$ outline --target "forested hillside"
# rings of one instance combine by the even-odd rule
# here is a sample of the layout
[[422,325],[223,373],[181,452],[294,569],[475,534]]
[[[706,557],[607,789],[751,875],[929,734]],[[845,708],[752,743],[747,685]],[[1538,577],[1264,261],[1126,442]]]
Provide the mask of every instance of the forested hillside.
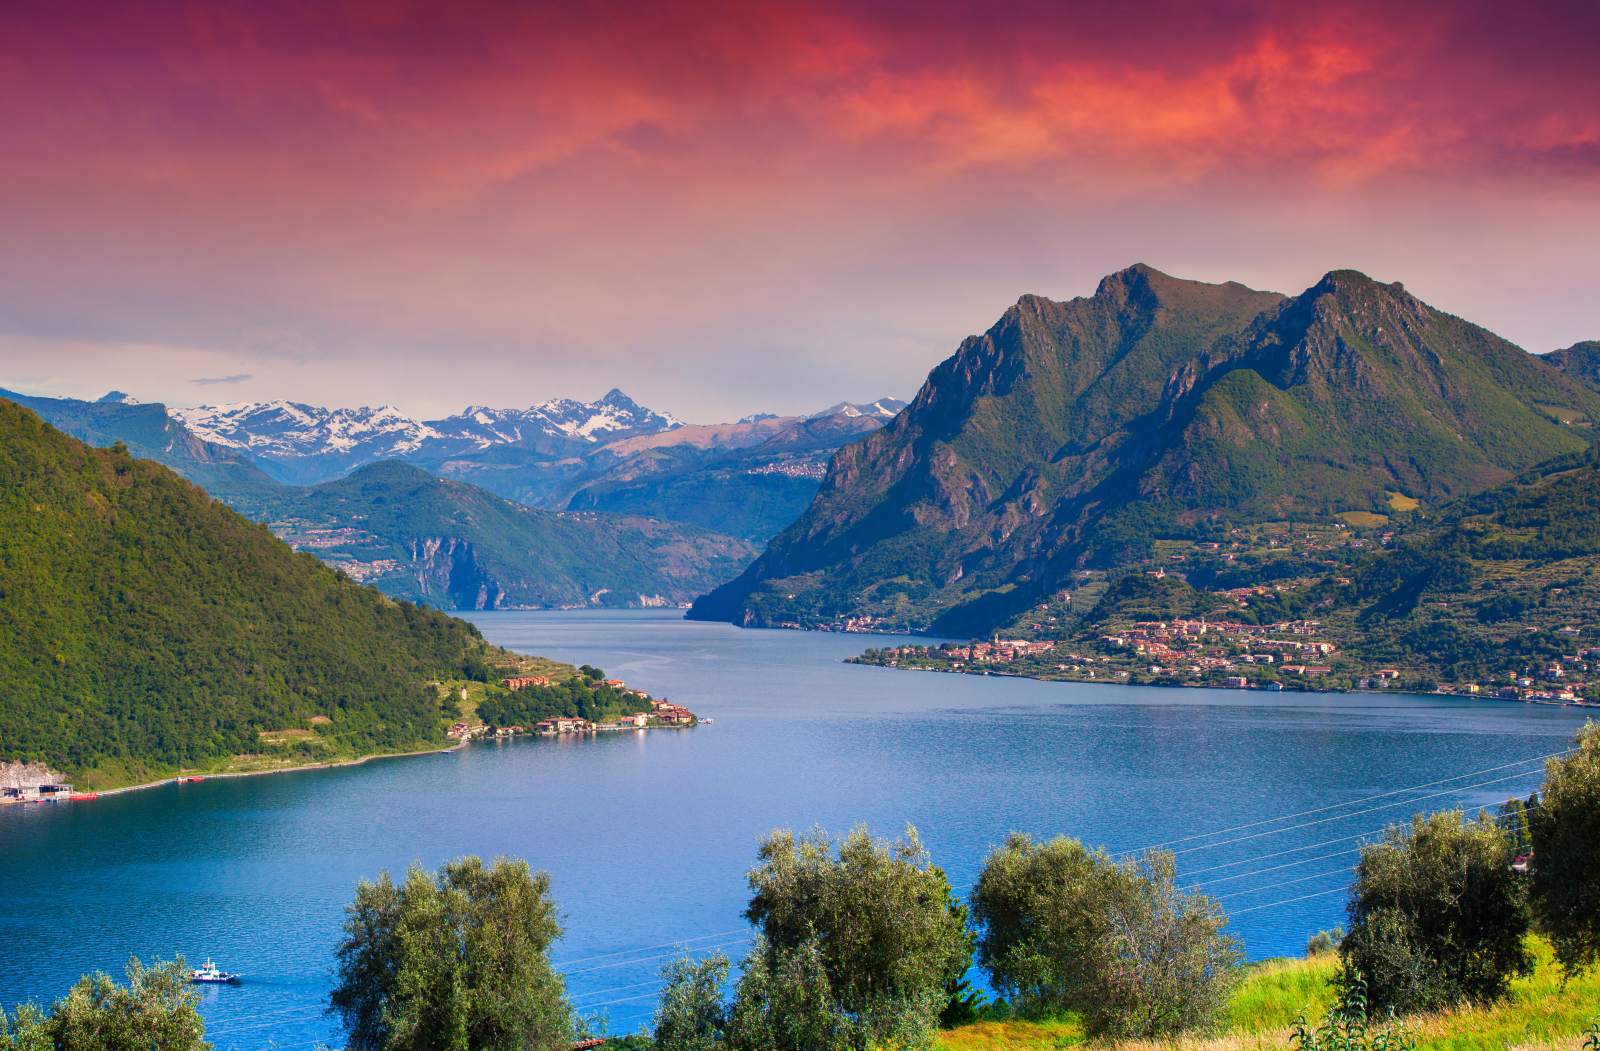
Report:
[[1600,389],[1600,341],[1591,340],[1578,343],[1571,346],[1545,355],[1545,360],[1570,376],[1597,389]]
[[1229,524],[1333,520],[1443,502],[1490,487],[1556,454],[1581,450],[1596,436],[1600,393],[1480,327],[1429,307],[1395,284],[1382,284],[1353,271],[1333,271],[1297,298],[1181,280],[1138,265],[1103,280],[1093,296],[1061,303],[1028,296],[934,370],[912,404],[884,430],[840,450],[812,507],[742,577],[698,601],[691,615],[755,625],[829,625],[854,617],[858,624],[966,635],[987,632],[1056,594],[1080,569],[1111,569],[1148,559],[1157,540],[1193,538]]
[[0,398],[9,399],[39,414],[50,425],[97,448],[121,441],[134,456],[159,462],[218,496],[272,488],[276,483],[245,453],[203,440],[171,416],[163,404],[125,401],[111,395],[96,401],[67,398],[35,397],[0,389]]
[[39,759],[94,781],[116,781],[261,748],[263,731],[315,738],[320,755],[368,752],[442,740],[441,681],[490,676],[488,661],[500,658],[469,624],[355,584],[309,555],[300,554],[157,463],[133,458],[124,448],[94,449],[56,430],[13,402],[0,400],[0,707],[0,760]]

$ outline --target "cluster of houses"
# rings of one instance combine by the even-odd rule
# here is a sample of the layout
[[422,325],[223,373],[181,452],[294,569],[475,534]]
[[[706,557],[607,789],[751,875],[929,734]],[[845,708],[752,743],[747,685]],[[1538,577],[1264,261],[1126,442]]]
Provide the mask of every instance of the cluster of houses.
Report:
[[552,681],[549,677],[537,675],[520,675],[502,679],[502,685],[506,688],[514,691],[530,687],[551,685]]
[[1282,674],[1309,678],[1332,674],[1332,665],[1306,662],[1336,653],[1336,644],[1317,638],[1322,625],[1314,621],[1287,621],[1262,626],[1224,620],[1178,619],[1170,621],[1142,621],[1100,637],[1100,642],[1113,649],[1124,650],[1149,663],[1150,674],[1229,672],[1243,665],[1276,667]]
[[[684,727],[696,725],[698,719],[687,707],[662,699],[649,699],[650,710],[624,714],[609,720],[598,722],[576,716],[563,716],[542,720],[530,726],[512,725],[495,727],[457,722],[446,732],[449,738],[463,742],[481,739],[510,737],[531,734],[550,736],[645,729],[657,727]],[[642,698],[648,696],[641,691],[630,691]]]

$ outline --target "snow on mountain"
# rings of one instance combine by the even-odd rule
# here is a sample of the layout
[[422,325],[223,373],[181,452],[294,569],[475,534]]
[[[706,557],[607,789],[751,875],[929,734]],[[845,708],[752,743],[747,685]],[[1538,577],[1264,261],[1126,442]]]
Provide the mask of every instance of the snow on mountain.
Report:
[[359,461],[434,454],[455,455],[503,445],[516,445],[543,435],[591,443],[681,427],[682,423],[674,417],[642,407],[618,390],[612,390],[595,403],[558,398],[523,409],[500,409],[472,405],[457,415],[429,421],[416,420],[389,406],[332,409],[282,400],[172,409],[171,414],[202,439],[276,459],[323,457]]
[[203,439],[256,454],[289,457],[357,453],[376,458],[405,455],[440,435],[426,424],[410,418],[392,406],[331,409],[281,400],[267,402],[243,403],[171,409],[172,415]]
[[894,398],[881,398],[869,403],[861,403],[841,402],[819,412],[811,414],[808,418],[815,419],[840,415],[851,417],[867,416],[887,420],[892,418],[908,405],[904,401]]

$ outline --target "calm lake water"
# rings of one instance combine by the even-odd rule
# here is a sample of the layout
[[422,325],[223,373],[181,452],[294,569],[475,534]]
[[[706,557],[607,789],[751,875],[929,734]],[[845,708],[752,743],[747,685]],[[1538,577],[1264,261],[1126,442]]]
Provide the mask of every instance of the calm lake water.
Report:
[[[358,879],[466,854],[518,856],[551,873],[568,932],[554,954],[581,1009],[606,1013],[613,1031],[632,1031],[650,1017],[659,966],[679,942],[695,953],[720,948],[736,957],[745,944],[745,877],[759,836],[775,827],[846,829],[858,821],[891,836],[911,822],[960,890],[970,886],[986,852],[1012,828],[1043,836],[1065,833],[1119,852],[1175,840],[1184,879],[1222,897],[1251,958],[1300,952],[1309,933],[1341,921],[1344,887],[1358,839],[1415,810],[1490,803],[1538,784],[1536,757],[1563,749],[1584,716],[1576,710],[1435,698],[1306,695],[1057,684],[846,666],[840,659],[885,640],[682,622],[675,610],[621,613],[492,613],[473,617],[493,642],[574,662],[586,661],[715,719],[713,726],[576,740],[523,740],[343,769],[169,786],[85,804],[3,809],[0,822],[0,1001],[50,1000],[88,969],[119,971],[126,956],[205,958],[248,975],[243,985],[203,991],[203,1010],[218,1048],[339,1046],[338,1029],[322,1014],[342,909]],[[1484,773],[1398,793],[1476,770]]]

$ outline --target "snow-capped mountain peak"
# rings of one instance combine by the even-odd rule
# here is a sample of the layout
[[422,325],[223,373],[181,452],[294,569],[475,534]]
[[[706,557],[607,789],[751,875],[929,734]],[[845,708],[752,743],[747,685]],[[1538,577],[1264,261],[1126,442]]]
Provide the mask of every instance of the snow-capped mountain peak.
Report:
[[356,465],[378,459],[442,457],[544,437],[595,443],[682,426],[676,418],[641,406],[615,388],[595,403],[558,398],[523,409],[499,409],[481,405],[471,405],[458,414],[432,421],[417,420],[391,405],[327,408],[283,400],[237,403],[172,409],[171,414],[202,439],[280,461],[329,459],[334,465]]
[[886,397],[867,403],[841,402],[819,412],[811,414],[809,418],[815,419],[832,416],[861,417],[871,417],[885,420],[892,419],[908,404],[900,399]]

